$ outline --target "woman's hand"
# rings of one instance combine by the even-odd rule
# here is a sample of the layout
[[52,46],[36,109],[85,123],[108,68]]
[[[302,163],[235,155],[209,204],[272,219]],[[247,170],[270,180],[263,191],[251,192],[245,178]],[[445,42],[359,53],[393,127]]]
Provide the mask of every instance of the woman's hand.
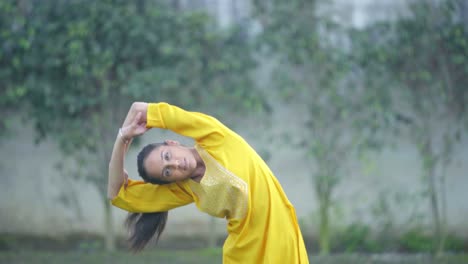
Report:
[[128,185],[128,173],[124,168],[123,172],[124,184],[123,183],[125,190]]
[[123,124],[128,123],[127,125],[121,128],[121,136],[124,141],[127,141],[131,139],[136,136],[139,136],[143,134],[150,129],[146,127],[146,120],[143,120],[142,117],[143,113],[141,112],[137,112],[136,115],[133,115],[133,118],[129,120],[125,120],[127,121]]
[[131,106],[123,123],[122,127],[125,127],[131,125],[136,116],[140,111],[141,113],[141,114],[139,122],[141,123],[145,122],[146,124],[146,117],[147,113],[148,103],[140,102],[134,102]]

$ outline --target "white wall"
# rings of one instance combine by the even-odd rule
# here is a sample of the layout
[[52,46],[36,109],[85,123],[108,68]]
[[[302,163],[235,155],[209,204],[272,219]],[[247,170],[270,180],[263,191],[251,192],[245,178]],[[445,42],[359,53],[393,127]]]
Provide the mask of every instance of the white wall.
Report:
[[[34,144],[32,127],[17,124],[15,136],[2,140],[0,152],[0,232],[15,232],[39,234],[58,234],[78,231],[101,232],[103,220],[101,200],[93,186],[79,183],[67,184],[65,175],[59,175],[53,165],[62,157],[54,146],[49,142],[38,145]],[[425,218],[429,219],[429,201],[420,197],[421,183],[420,164],[417,152],[410,144],[402,141],[395,149],[388,149],[373,157],[367,167],[355,162],[353,169],[336,190],[335,195],[335,225],[343,225],[355,220],[362,220],[372,224],[378,224],[379,219],[372,215],[370,207],[375,204],[378,194],[383,190],[392,195],[396,193],[405,196],[412,196],[398,203],[390,195],[395,221],[403,225],[408,219],[409,212],[416,211],[424,214]],[[277,104],[273,116],[272,126],[259,136],[256,121],[240,124],[234,128],[256,148],[270,151],[272,157],[268,162],[297,210],[298,216],[309,224],[316,220],[317,203],[314,195],[310,172],[313,168],[305,157],[301,149],[285,144],[280,137],[281,129],[285,129],[294,134],[300,131],[301,113]],[[455,161],[448,171],[447,194],[449,223],[451,230],[468,235],[468,227],[465,222],[468,217],[468,207],[466,190],[468,190],[468,141],[459,145]],[[191,205],[171,211],[167,234],[190,234],[209,229],[209,216],[199,212]],[[68,192],[73,189],[78,192],[83,219],[77,218],[75,211],[60,202],[58,198],[61,192]],[[152,141],[159,141],[166,138],[175,138],[189,145],[191,141],[167,132],[152,131],[143,139],[146,143]],[[135,162],[137,148],[130,151],[125,164],[133,178],[137,178]],[[116,225],[119,229],[125,213],[119,209],[114,209]],[[216,220],[218,232],[224,232],[224,220]],[[314,232],[309,229],[305,232]]]

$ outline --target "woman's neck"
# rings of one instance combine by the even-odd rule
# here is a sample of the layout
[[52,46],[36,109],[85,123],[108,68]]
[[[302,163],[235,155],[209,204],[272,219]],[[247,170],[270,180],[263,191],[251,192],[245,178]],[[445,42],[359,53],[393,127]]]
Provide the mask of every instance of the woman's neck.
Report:
[[196,168],[194,174],[191,178],[193,180],[197,182],[200,182],[203,177],[205,173],[205,168],[206,170],[205,164],[203,160],[196,149],[194,148],[191,149],[196,161]]

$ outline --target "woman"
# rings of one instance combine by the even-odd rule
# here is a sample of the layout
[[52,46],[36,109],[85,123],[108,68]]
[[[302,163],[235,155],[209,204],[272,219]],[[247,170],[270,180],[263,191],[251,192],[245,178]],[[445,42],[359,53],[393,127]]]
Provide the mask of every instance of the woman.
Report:
[[[114,205],[127,211],[140,214],[131,215],[127,222],[133,230],[131,238],[132,248],[136,250],[142,249],[154,234],[158,237],[164,228],[168,210],[194,202],[199,210],[216,217],[226,218],[228,235],[223,247],[223,263],[308,263],[308,258],[293,206],[287,198],[279,183],[267,165],[244,139],[214,118],[201,113],[189,112],[166,103],[134,103],[130,109],[116,139],[109,167],[108,195]],[[196,143],[194,147],[185,147],[174,141],[167,141],[162,144],[151,144],[143,148],[138,157],[138,170],[144,181],[134,181],[127,178],[123,165],[125,152],[133,137],[140,135],[154,127],[171,130],[181,135],[193,138]]]

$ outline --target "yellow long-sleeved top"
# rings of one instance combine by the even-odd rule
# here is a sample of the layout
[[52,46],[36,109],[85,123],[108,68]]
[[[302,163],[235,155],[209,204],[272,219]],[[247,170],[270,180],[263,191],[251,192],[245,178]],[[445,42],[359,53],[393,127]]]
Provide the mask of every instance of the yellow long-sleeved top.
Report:
[[171,130],[181,135],[193,138],[196,143],[196,149],[205,163],[206,171],[199,184],[191,179],[165,185],[157,185],[130,180],[127,188],[121,188],[118,194],[112,201],[113,205],[131,212],[152,212],[165,211],[194,202],[200,210],[214,216],[228,219],[227,230],[229,234],[223,247],[223,263],[279,263],[283,264],[308,263],[308,258],[293,206],[287,198],[279,183],[267,165],[242,137],[241,137],[214,118],[197,112],[189,112],[166,103],[149,104],[147,114],[147,126]]

